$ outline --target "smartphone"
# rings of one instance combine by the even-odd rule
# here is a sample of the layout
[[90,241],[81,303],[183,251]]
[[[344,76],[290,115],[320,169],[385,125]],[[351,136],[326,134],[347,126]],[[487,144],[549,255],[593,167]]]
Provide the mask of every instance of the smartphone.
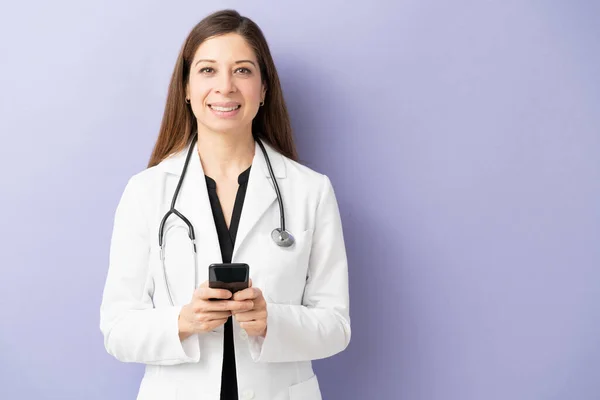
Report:
[[233,293],[248,288],[249,280],[249,265],[244,263],[219,263],[209,265],[209,287],[229,290]]

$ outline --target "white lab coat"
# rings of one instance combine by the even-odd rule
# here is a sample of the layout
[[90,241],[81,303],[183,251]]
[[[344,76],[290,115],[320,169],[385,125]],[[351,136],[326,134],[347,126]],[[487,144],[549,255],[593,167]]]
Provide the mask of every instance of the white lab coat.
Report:
[[[263,141],[268,152],[284,203],[286,227],[296,238],[295,245],[289,248],[278,247],[271,239],[271,231],[280,225],[279,208],[263,154],[257,143],[231,262],[249,263],[253,285],[261,289],[267,302],[267,338],[250,337],[233,321],[237,376],[240,399],[271,400],[321,400],[319,385],[310,361],[331,356],[344,350],[349,343],[351,334],[349,314],[348,268],[338,204],[330,181],[327,177],[283,156]],[[194,255],[184,222],[171,216],[166,226],[165,266],[175,306],[170,305],[166,291],[158,244],[158,229],[162,218],[169,207],[187,154],[185,150],[130,178],[115,213],[108,272],[100,312],[100,325],[107,351],[121,361],[147,364],[137,400],[219,400],[223,351],[223,326],[209,333],[195,334],[180,342],[178,335],[178,317],[181,307],[189,302],[194,290]],[[193,223],[197,240],[197,262],[198,284],[208,279],[208,264],[222,262],[219,244],[201,163],[194,151],[175,207]]]

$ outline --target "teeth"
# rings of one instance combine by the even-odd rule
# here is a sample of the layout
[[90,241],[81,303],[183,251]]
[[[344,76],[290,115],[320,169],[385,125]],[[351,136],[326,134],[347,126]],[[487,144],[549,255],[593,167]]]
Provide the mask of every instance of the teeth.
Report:
[[223,112],[227,112],[235,110],[239,108],[241,106],[228,107],[224,107],[212,106],[211,104],[210,108],[217,111]]

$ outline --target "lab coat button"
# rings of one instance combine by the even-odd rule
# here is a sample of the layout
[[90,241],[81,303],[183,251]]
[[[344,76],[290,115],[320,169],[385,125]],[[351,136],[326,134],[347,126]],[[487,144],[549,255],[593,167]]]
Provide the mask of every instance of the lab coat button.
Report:
[[254,398],[255,394],[253,390],[248,389],[243,392],[242,396],[244,400],[249,400]]
[[245,340],[248,339],[248,335],[246,331],[243,328],[240,332],[240,336]]

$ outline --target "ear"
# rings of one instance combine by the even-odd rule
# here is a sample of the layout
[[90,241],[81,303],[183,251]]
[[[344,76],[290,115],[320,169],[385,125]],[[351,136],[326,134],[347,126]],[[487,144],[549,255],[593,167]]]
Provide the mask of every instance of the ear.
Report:
[[264,83],[262,84],[261,93],[261,97],[264,101],[266,95],[267,87],[266,88],[266,83]]

